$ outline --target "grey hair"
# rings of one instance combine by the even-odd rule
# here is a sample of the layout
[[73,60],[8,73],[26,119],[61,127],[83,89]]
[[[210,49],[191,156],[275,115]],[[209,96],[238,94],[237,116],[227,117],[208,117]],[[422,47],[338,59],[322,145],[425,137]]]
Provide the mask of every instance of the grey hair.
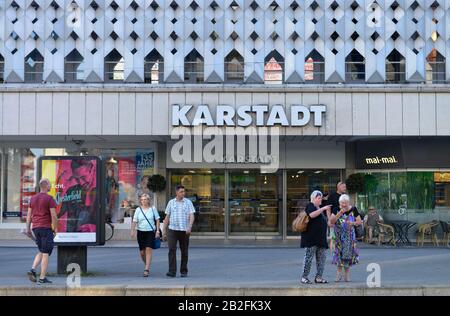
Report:
[[152,201],[152,199],[150,195],[146,193],[144,193],[138,198],[142,199],[143,198],[148,199],[149,203],[153,202]]
[[50,181],[48,181],[50,180],[46,178],[42,178],[39,182],[39,186],[41,187],[45,184],[50,187],[51,185]]
[[322,197],[323,195],[321,191],[317,190],[316,190],[312,192],[310,196],[310,201],[313,202],[313,200],[319,196]]
[[339,203],[344,202],[350,202],[350,197],[346,194],[342,194],[344,195],[341,195],[339,199]]

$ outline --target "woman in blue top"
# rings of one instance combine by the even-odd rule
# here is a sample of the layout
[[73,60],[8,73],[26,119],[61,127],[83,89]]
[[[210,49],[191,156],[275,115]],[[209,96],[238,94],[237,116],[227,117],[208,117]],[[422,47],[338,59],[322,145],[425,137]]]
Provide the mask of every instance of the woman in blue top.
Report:
[[150,272],[150,267],[152,256],[152,252],[156,238],[160,238],[159,234],[160,224],[160,218],[158,212],[151,202],[151,197],[147,194],[142,194],[139,201],[140,205],[135,211],[132,224],[131,233],[132,237],[137,239],[139,246],[141,257],[145,265],[144,273],[143,277],[148,277]]

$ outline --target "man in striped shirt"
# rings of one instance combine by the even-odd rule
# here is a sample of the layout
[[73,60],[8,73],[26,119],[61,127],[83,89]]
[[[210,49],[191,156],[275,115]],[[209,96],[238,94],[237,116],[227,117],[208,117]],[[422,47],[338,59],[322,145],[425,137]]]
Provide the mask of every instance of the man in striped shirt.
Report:
[[176,257],[177,242],[179,243],[181,252],[181,265],[180,269],[181,277],[187,277],[188,270],[187,266],[188,260],[188,255],[189,237],[192,230],[192,226],[194,222],[194,216],[195,210],[191,201],[185,197],[185,188],[181,185],[177,185],[176,190],[176,197],[168,202],[165,212],[166,216],[164,220],[164,236],[163,238],[168,240],[169,254],[168,252],[169,264],[169,270],[166,275],[169,277],[175,277],[177,268]]

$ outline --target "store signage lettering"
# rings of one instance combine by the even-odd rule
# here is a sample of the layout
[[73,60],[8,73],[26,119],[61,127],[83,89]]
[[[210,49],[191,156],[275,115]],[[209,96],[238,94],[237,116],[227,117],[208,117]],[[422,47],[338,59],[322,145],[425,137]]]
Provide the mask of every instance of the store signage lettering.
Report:
[[[260,126],[273,126],[277,125],[298,127],[307,125],[312,119],[314,126],[322,126],[323,122],[323,117],[326,111],[326,106],[322,104],[314,104],[309,106],[299,105],[291,105],[289,112],[291,117],[289,121],[284,105],[274,105],[269,109],[269,105],[244,105],[236,108],[228,105],[218,105],[215,109],[216,114],[214,119],[208,106],[206,105],[200,105],[194,108],[194,105],[182,105],[174,104],[172,107],[172,126],[196,126],[204,124],[208,126],[239,126],[244,127],[253,125]],[[193,119],[189,120],[188,115],[193,111]]]
[[397,164],[398,162],[398,161],[395,155],[388,157],[378,157],[366,158],[366,162],[368,165],[375,164]]
[[356,143],[356,169],[371,169],[394,168],[400,168],[404,166],[404,162],[402,144],[399,140],[384,140],[383,142],[375,141],[360,141]]

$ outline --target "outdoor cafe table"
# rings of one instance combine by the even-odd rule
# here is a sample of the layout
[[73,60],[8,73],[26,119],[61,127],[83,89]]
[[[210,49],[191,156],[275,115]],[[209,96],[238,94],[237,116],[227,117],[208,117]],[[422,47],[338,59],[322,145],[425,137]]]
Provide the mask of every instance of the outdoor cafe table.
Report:
[[404,220],[400,220],[398,221],[392,221],[389,223],[393,226],[394,226],[396,237],[397,235],[397,243],[408,244],[410,245],[411,243],[408,237],[409,230],[414,226],[416,225],[416,223],[409,221]]

